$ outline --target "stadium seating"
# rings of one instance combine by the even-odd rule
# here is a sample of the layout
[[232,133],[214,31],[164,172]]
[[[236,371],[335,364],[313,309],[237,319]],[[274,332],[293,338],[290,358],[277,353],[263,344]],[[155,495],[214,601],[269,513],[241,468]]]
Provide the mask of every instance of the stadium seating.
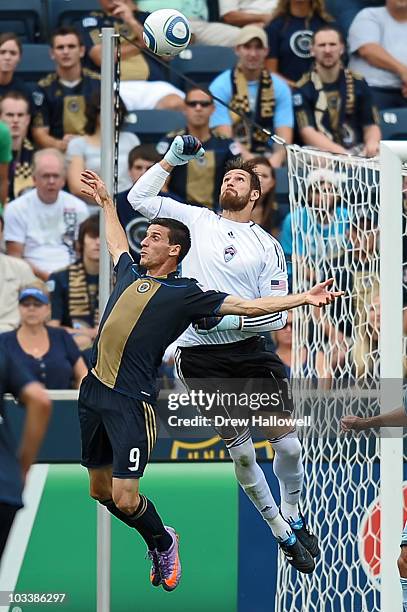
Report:
[[21,61],[17,67],[16,72],[17,76],[28,82],[36,82],[48,73],[55,70],[55,65],[50,56],[49,49],[49,45],[45,44],[23,44],[23,52]]
[[407,140],[407,108],[391,108],[380,111],[380,126],[382,133],[382,138],[386,140]]
[[136,133],[142,142],[146,143],[151,142],[157,142],[165,134],[173,130],[179,129],[185,126],[185,117],[183,113],[178,111],[164,110],[156,110],[142,110],[133,112],[128,114],[122,129],[128,131]]
[[49,30],[51,32],[60,26],[70,24],[75,26],[79,26],[79,22],[92,11],[101,9],[100,3],[96,0],[48,0],[48,18]]
[[208,86],[217,75],[223,71],[233,67],[236,63],[236,56],[233,48],[216,46],[193,45],[180,53],[180,55],[170,62],[169,67],[171,75],[171,81],[178,87],[185,89],[185,81],[178,76],[171,72],[174,69],[203,86]]
[[0,32],[13,32],[17,34],[22,43],[33,43],[45,40],[45,31],[43,15],[44,9],[42,0],[26,0],[20,3],[13,3],[12,0],[0,0]]

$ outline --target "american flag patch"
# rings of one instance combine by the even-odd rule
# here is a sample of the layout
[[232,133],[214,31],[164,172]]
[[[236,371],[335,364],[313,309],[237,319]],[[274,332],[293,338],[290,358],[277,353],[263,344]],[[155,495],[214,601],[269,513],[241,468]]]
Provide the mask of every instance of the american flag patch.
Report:
[[283,280],[271,280],[271,290],[285,291],[287,288],[287,282]]

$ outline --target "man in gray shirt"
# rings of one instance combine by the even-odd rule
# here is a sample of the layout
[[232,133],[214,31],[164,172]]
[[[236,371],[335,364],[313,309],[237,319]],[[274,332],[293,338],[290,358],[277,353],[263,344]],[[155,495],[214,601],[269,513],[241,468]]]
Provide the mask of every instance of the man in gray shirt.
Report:
[[387,0],[384,7],[362,9],[356,16],[350,27],[348,39],[349,49],[351,54],[350,67],[353,71],[361,73],[371,88],[375,103],[379,109],[395,107],[403,107],[407,105],[407,47],[406,43],[407,33],[407,3],[403,0]]

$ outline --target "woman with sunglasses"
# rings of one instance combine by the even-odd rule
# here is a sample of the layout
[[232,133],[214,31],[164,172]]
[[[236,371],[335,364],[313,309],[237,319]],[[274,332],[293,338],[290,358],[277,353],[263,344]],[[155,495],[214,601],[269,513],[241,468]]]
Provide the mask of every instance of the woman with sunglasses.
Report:
[[20,325],[18,329],[2,334],[2,340],[8,354],[14,357],[15,361],[28,371],[48,389],[61,389],[78,388],[82,379],[87,373],[87,368],[78,348],[69,333],[61,328],[50,327],[46,324],[50,317],[49,295],[45,284],[40,281],[36,281],[21,290],[19,297]]

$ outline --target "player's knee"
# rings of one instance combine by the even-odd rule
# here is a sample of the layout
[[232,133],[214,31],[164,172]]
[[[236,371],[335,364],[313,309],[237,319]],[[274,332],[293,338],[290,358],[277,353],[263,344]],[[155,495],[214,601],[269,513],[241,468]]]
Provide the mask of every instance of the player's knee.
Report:
[[131,515],[135,513],[139,505],[140,501],[140,497],[138,493],[134,493],[130,495],[126,494],[121,494],[120,492],[113,495],[113,500],[117,508],[122,512],[127,515]]
[[288,436],[275,442],[271,441],[272,446],[275,452],[280,455],[280,457],[284,456],[287,460],[297,460],[301,455],[301,443],[297,437]]
[[96,485],[92,486],[91,484],[90,491],[90,496],[95,500],[99,502],[104,501],[111,498],[112,496],[112,492],[111,487],[104,487]]
[[400,576],[400,577],[407,578],[407,546],[402,546],[401,548],[400,555],[397,561],[398,568]]

